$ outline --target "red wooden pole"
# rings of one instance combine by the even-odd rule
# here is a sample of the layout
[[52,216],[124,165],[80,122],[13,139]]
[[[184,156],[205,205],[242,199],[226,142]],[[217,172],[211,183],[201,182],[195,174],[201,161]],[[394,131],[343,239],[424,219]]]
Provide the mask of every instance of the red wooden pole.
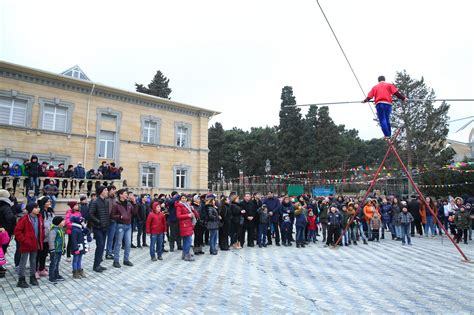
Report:
[[[424,196],[419,189],[415,183],[411,175],[408,171],[403,162],[401,158],[393,145],[393,142],[388,144],[396,156],[400,164],[407,175],[408,178],[411,183],[420,197],[422,198],[425,205],[427,209],[431,212],[432,216],[436,218],[436,216],[433,210],[431,209]],[[445,233],[459,252],[463,257],[465,261],[469,261],[468,257],[466,256],[445,228],[440,222],[440,220],[436,220],[438,225]]]
[[379,175],[389,154],[393,149],[393,143],[398,136],[401,130],[399,127],[396,132],[392,140],[390,141],[389,142],[389,146],[385,155],[378,169],[375,174],[374,178],[371,183],[363,198],[362,202],[360,203],[356,212],[352,217],[348,224],[346,226],[339,238],[337,240],[334,246],[335,247],[338,245],[348,228],[353,222],[355,218],[362,208],[368,196],[376,182]]

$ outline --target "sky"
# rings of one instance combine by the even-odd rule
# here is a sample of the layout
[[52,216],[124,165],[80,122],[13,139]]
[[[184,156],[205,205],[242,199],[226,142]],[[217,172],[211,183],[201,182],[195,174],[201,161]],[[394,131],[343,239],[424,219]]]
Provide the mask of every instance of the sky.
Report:
[[[38,1],[0,0],[0,60],[58,73],[78,64],[92,81],[128,90],[134,90],[134,82],[148,84],[158,69],[170,79],[173,100],[222,112],[209,122],[221,122],[226,130],[236,127],[248,130],[253,127],[278,125],[281,89],[286,85],[292,86],[298,104],[339,101],[356,101],[364,98],[317,5],[315,0],[231,0],[79,1]],[[474,2],[467,0],[447,1],[319,0],[366,92],[377,82],[377,77],[382,74],[391,82],[397,71],[405,70],[415,78],[424,77],[427,85],[433,88],[439,98],[474,98],[474,18]],[[362,139],[382,137],[367,104],[330,105],[330,113],[335,122],[358,130]],[[474,102],[451,102],[450,119],[474,116]],[[466,143],[473,124],[459,132],[455,132],[470,120],[451,123],[448,138]]]

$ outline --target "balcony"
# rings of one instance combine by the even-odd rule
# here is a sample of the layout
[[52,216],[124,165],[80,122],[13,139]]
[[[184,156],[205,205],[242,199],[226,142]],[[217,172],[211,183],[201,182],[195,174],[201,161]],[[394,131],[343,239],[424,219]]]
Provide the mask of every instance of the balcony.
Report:
[[[57,202],[55,211],[59,214],[65,213],[67,209],[67,202],[74,200],[78,202],[81,195],[85,195],[89,197],[91,194],[96,192],[96,188],[100,185],[114,185],[117,189],[126,188],[138,195],[143,194],[153,194],[153,188],[141,187],[131,187],[123,185],[126,180],[112,180],[80,179],[49,177],[40,177],[39,194],[40,196],[44,195],[44,190],[45,182],[47,183],[53,178],[58,188]],[[20,202],[26,203],[28,177],[24,177],[0,176],[3,189],[11,189],[11,194],[13,191],[15,182],[16,183],[15,196],[18,200]]]

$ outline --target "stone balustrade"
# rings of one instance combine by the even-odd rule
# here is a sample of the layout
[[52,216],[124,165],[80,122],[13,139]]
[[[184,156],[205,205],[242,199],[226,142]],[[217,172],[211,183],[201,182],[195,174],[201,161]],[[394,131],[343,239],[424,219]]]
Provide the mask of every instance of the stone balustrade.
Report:
[[[92,193],[95,193],[96,189],[99,185],[114,185],[117,189],[125,188],[123,185],[124,180],[86,179],[61,178],[53,177],[53,178],[47,177],[39,177],[39,194],[44,195],[44,186],[48,184],[53,179],[58,189],[57,200],[78,200],[80,195],[84,194],[88,196]],[[12,192],[15,191],[15,195],[20,202],[27,198],[28,177],[20,176],[22,177],[2,176],[0,178],[2,189],[11,189]],[[126,187],[131,191],[138,195],[143,194],[153,194],[153,188],[141,187]]]

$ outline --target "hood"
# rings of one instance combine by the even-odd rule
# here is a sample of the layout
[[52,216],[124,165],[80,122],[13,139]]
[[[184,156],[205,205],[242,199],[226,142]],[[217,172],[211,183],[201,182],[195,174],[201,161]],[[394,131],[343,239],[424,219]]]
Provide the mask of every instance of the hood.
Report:
[[35,158],[37,163],[38,161],[38,157],[36,155],[32,155],[30,160],[32,163]]
[[10,167],[14,168],[16,166],[20,166],[20,164],[16,162],[13,162],[12,166]]
[[1,167],[4,168],[9,168],[9,163],[7,161],[3,161]]
[[81,217],[77,216],[71,216],[70,219],[71,222],[74,223],[80,224],[82,219]]

